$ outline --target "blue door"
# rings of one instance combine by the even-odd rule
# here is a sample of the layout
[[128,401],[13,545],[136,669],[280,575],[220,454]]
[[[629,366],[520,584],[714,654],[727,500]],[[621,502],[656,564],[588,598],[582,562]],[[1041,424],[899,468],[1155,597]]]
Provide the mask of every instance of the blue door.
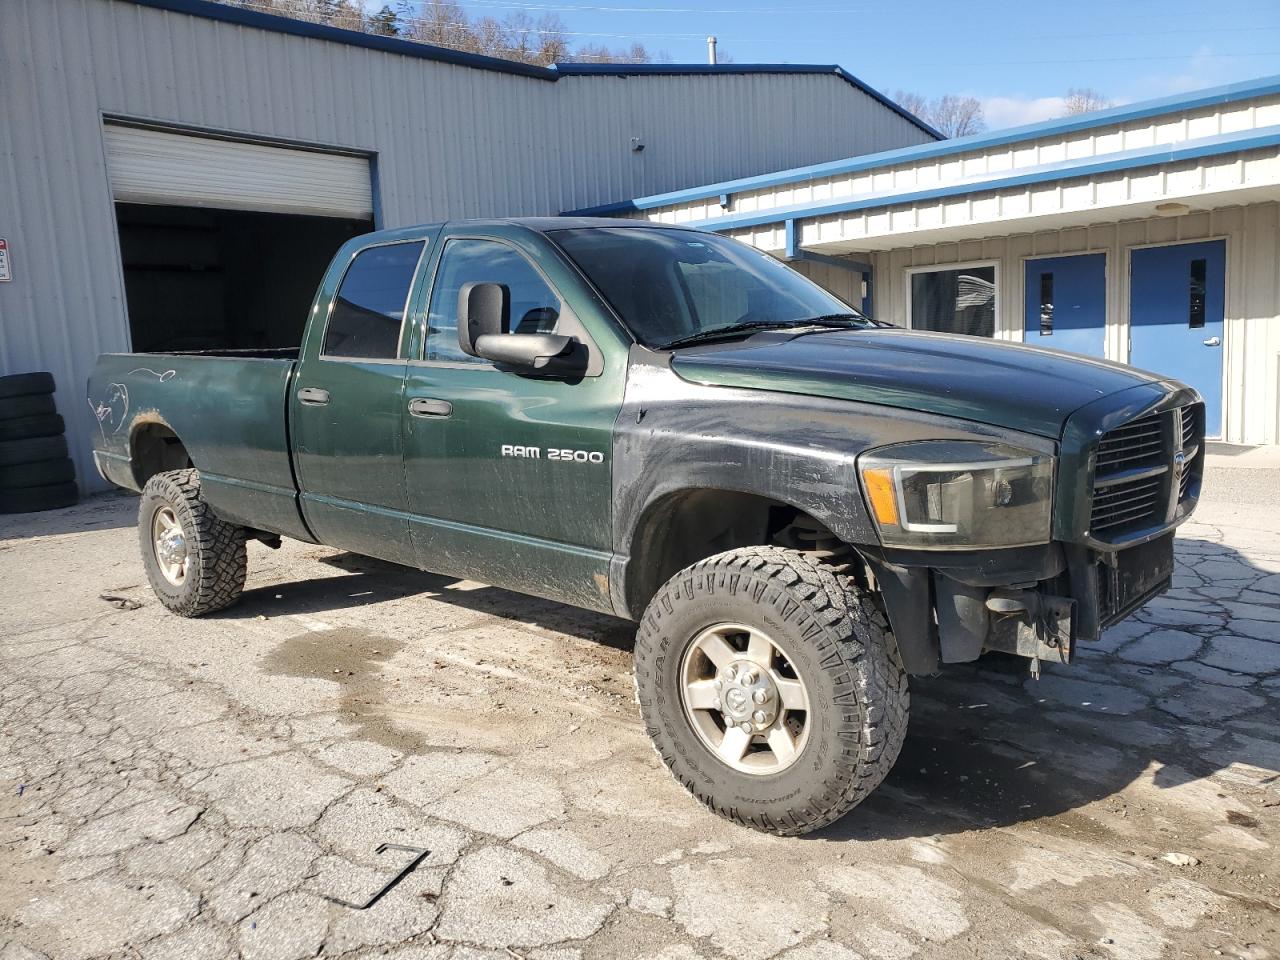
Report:
[[1028,260],[1025,267],[1025,343],[1054,348],[1103,358],[1105,354],[1106,274],[1106,254],[1089,254]]
[[1196,388],[1205,397],[1207,437],[1221,437],[1222,350],[1225,288],[1225,242],[1220,240],[1136,249],[1131,252],[1130,364],[1181,380]]

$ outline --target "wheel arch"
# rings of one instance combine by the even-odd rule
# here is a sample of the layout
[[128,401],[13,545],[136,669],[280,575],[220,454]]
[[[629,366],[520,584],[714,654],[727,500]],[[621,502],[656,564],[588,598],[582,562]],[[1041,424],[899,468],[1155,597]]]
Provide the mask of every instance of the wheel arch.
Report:
[[627,540],[619,586],[627,615],[636,620],[661,587],[674,573],[710,556],[742,547],[774,545],[791,546],[853,567],[856,575],[864,573],[867,564],[855,545],[839,540],[819,514],[803,505],[763,494],[724,487],[678,487],[654,496],[640,512]]
[[158,415],[142,416],[135,419],[131,427],[129,445],[129,457],[131,473],[137,489],[141,490],[152,477],[159,473],[195,467],[185,444],[170,424]]

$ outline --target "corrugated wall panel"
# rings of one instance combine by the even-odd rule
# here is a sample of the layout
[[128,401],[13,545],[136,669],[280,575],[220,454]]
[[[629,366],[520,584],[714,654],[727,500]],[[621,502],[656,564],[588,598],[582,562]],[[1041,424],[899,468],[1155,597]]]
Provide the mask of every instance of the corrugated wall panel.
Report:
[[[93,423],[83,397],[84,382],[98,353],[129,348],[118,242],[103,147],[103,115],[370,152],[376,156],[384,226],[395,226],[450,217],[543,214],[926,141],[924,132],[833,75],[732,75],[673,77],[567,77],[554,83],[223,23],[114,0],[5,0],[0,40],[0,89],[6,90],[6,112],[0,116],[0,232],[12,245],[15,281],[0,286],[0,373],[49,368],[55,375],[81,478],[94,477],[88,450]],[[647,149],[633,153],[630,137],[642,136]]]

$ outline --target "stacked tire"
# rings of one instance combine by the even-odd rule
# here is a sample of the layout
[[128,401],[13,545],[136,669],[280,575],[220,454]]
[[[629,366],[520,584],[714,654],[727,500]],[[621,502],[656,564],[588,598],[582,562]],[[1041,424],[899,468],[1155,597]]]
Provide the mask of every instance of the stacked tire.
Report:
[[69,458],[63,418],[57,413],[53,397],[55,386],[53,376],[46,372],[0,376],[0,513],[25,513],[64,507],[76,503],[78,498],[74,464]]

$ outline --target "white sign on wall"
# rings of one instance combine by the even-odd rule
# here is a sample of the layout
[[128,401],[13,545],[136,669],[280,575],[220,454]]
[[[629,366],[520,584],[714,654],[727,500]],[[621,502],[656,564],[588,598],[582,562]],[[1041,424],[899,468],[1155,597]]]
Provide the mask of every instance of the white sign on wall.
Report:
[[0,238],[0,282],[10,281],[12,280],[9,256],[9,250],[7,240]]

